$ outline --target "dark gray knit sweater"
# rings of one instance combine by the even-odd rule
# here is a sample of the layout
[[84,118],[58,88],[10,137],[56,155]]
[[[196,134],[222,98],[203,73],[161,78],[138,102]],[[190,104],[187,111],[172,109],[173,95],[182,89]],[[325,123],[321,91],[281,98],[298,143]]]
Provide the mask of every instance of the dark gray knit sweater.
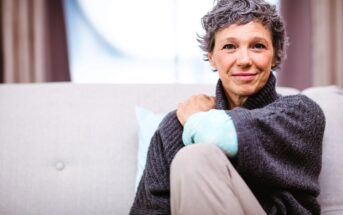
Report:
[[[324,114],[318,105],[304,95],[280,96],[275,92],[275,77],[271,75],[265,87],[257,93],[249,97],[242,107],[231,109],[228,104],[221,81],[219,81],[216,90],[216,108],[226,110],[233,120],[238,137],[239,150],[235,159],[231,161],[237,170],[248,185],[268,214],[320,214],[320,207],[316,199],[319,193],[318,177],[321,169],[322,142],[325,125]],[[166,116],[152,138],[148,153],[146,167],[139,185],[130,214],[148,215],[153,214],[170,214],[169,167],[174,156],[184,145],[182,141],[183,128],[176,116],[177,112],[173,111]]]

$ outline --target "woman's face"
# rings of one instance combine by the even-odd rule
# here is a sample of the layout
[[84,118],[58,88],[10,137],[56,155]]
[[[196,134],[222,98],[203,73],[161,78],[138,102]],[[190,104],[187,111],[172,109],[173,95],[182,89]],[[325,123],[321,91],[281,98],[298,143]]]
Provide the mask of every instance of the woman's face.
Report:
[[208,54],[210,65],[218,71],[219,75],[230,101],[242,100],[244,101],[249,96],[259,91],[266,83],[271,72],[271,68],[274,62],[274,51],[271,32],[259,22],[252,22],[242,25],[233,24],[218,31],[215,35],[215,42],[213,51]]

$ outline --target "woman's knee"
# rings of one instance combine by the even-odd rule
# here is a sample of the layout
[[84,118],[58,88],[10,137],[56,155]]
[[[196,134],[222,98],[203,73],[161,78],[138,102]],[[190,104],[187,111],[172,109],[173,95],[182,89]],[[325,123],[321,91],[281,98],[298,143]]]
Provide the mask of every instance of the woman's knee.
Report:
[[227,159],[225,155],[216,145],[212,144],[192,144],[194,145],[189,145],[182,148],[175,156],[172,162],[171,167],[171,171],[177,172],[177,174],[183,174],[181,173],[187,174],[194,175],[194,172],[200,171],[204,168],[209,165],[217,165],[212,163],[215,162],[219,159],[213,159],[214,157],[221,156],[225,159]]

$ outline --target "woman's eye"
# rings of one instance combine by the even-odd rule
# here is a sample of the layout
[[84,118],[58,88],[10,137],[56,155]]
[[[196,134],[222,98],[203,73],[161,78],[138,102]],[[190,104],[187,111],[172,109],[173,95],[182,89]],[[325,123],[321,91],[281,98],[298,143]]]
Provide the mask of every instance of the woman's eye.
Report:
[[235,46],[232,44],[228,44],[224,45],[223,49],[235,49]]
[[253,48],[256,49],[265,49],[266,47],[264,44],[258,43],[254,45]]

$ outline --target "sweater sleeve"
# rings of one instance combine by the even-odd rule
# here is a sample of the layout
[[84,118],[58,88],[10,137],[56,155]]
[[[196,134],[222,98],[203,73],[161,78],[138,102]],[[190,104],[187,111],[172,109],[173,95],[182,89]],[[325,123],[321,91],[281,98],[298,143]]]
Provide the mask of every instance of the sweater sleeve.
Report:
[[146,165],[136,193],[135,199],[131,208],[130,213],[132,215],[138,215],[155,214],[164,215],[170,214],[170,194],[169,171],[170,164],[175,155],[183,146],[181,137],[183,128],[177,118],[176,113],[174,110],[164,118],[152,138],[150,144],[148,151]]
[[230,116],[226,114],[224,110],[218,110],[212,109],[209,111],[196,113],[189,117],[185,123],[182,137],[184,145],[197,144],[215,144],[226,153],[229,157],[233,158],[237,154],[238,146],[237,140],[237,136],[233,122]]
[[[237,156],[235,162],[236,169],[250,186],[266,188],[262,193],[268,190],[278,190],[282,194],[284,190],[293,192],[293,199],[297,194],[304,194],[315,198],[319,193],[318,178],[321,168],[322,141],[325,125],[325,118],[323,112],[316,103],[305,96],[301,95],[289,96],[281,97],[274,102],[260,109],[249,110],[242,108],[238,108],[228,111],[234,121],[237,134],[239,147]],[[286,195],[290,195],[286,191]]]

